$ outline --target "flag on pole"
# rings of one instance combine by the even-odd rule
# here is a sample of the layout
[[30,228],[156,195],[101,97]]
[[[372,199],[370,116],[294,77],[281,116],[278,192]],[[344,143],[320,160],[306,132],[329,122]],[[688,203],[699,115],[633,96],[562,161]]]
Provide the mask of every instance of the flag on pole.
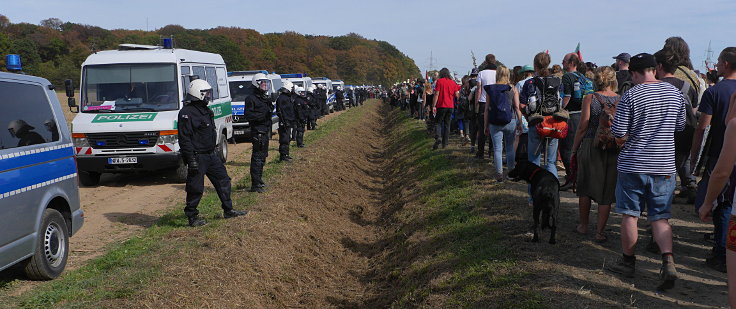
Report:
[[580,42],[578,42],[577,47],[576,46],[575,52],[579,58],[580,62],[583,62],[583,58],[580,50]]

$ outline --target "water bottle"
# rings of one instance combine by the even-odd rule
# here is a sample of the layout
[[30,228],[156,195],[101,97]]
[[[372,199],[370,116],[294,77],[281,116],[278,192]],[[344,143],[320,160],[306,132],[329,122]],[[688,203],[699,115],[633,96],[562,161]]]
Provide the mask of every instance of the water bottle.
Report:
[[529,97],[528,102],[528,114],[530,114],[536,112],[537,108],[537,99],[536,95],[533,95]]
[[581,86],[579,81],[575,81],[574,84],[574,88],[573,97],[576,99],[582,99]]

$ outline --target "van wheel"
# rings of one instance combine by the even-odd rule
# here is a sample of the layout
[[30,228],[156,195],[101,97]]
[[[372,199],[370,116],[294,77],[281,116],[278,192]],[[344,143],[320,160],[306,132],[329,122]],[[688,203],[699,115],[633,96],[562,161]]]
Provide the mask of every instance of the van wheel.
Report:
[[58,277],[64,269],[67,261],[69,249],[69,230],[63,217],[56,209],[45,209],[41,226],[38,231],[38,240],[33,255],[27,262],[24,268],[26,275],[33,280],[49,280]]
[[175,182],[178,183],[186,183],[187,179],[188,172],[188,168],[186,164],[183,163],[185,162],[180,162],[179,166],[173,171],[173,177]]
[[222,161],[224,164],[227,160],[228,152],[228,145],[227,140],[225,134],[221,134],[220,138],[220,142],[217,146],[217,152],[219,157]]
[[85,186],[95,186],[99,184],[101,173],[93,172],[89,172],[79,171],[78,173],[79,179],[81,184]]

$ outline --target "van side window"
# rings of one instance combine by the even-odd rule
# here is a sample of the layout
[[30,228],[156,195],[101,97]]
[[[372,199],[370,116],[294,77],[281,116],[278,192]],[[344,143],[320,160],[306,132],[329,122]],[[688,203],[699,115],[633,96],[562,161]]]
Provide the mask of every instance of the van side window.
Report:
[[229,87],[227,79],[227,73],[224,67],[218,67],[216,68],[217,78],[217,86],[219,89],[219,93],[221,98],[230,96],[229,91]]
[[217,99],[220,97],[219,94],[219,85],[218,87],[216,72],[215,67],[211,67],[210,66],[206,67],[206,80],[212,88],[212,95],[213,99]]
[[188,77],[186,77],[190,75],[190,67],[188,66],[181,66],[181,80],[182,88],[181,86],[182,92],[182,99],[183,97],[185,101],[187,97],[188,86],[188,83],[187,85]]
[[3,111],[0,115],[0,144],[4,149],[45,143],[59,140],[59,129],[56,122],[48,99],[43,87],[35,84],[0,82],[0,94],[1,100],[0,107]]
[[205,77],[205,70],[203,66],[193,66],[192,69],[192,75],[196,75],[200,78],[198,79],[202,79],[206,80]]

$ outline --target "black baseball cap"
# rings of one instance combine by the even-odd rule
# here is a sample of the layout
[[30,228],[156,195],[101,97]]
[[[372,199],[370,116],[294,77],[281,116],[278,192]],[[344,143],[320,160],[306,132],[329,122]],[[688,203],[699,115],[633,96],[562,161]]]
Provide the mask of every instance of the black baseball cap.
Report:
[[621,60],[627,63],[629,63],[631,58],[631,55],[627,53],[620,53],[620,54],[612,58],[614,59]]
[[640,71],[647,68],[655,68],[657,65],[656,59],[653,55],[646,53],[641,53],[631,57],[630,62],[629,71]]

